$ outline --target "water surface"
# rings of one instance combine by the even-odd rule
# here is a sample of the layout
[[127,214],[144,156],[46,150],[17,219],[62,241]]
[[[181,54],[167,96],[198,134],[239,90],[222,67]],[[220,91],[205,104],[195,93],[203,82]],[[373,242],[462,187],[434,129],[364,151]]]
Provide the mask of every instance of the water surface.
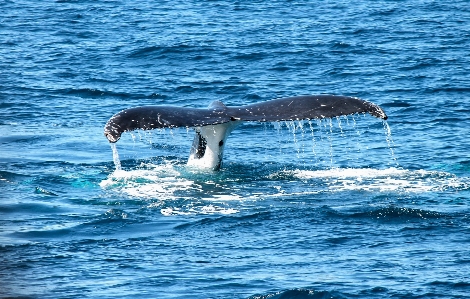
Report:
[[[2,1],[0,5],[0,183],[0,298],[466,298],[470,291],[469,147],[470,33],[470,7],[466,1],[376,1],[357,4],[344,1],[280,1],[258,2],[232,1],[101,1]],[[126,133],[117,144],[122,170],[116,171],[111,148],[103,134],[104,123],[115,113],[129,107],[144,105],[208,106],[215,99],[230,105],[243,105],[286,96],[326,93],[361,97],[382,106],[390,118],[386,123],[364,114],[319,121],[287,122],[270,124],[246,123],[236,129],[228,140],[221,172],[201,172],[185,167],[194,132],[186,128]]]

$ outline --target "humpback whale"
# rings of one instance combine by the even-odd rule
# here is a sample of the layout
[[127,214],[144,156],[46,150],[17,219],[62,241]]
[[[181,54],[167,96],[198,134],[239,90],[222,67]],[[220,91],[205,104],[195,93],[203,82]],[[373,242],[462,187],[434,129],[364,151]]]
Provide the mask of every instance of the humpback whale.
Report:
[[188,165],[206,169],[219,170],[222,164],[223,150],[229,135],[242,121],[252,121],[265,122],[320,119],[359,113],[368,113],[378,118],[386,120],[387,116],[379,106],[370,102],[354,97],[330,95],[308,95],[283,98],[242,106],[227,107],[220,101],[213,101],[207,109],[169,106],[143,106],[126,109],[112,116],[107,122],[104,128],[104,134],[111,143],[117,142],[123,132],[137,130],[150,130],[159,128],[194,127],[196,133],[190,151]]

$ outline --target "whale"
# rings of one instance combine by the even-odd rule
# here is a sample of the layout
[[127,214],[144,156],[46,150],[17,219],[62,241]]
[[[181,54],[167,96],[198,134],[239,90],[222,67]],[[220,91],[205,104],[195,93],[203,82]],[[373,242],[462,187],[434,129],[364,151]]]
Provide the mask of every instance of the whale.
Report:
[[361,113],[368,113],[373,116],[384,120],[388,118],[383,109],[374,103],[354,97],[335,95],[305,95],[274,99],[262,102],[241,106],[227,106],[218,100],[214,101],[206,108],[196,108],[161,105],[162,106],[142,106],[125,109],[113,115],[106,123],[104,129],[104,134],[110,143],[114,143],[118,141],[123,133],[135,130],[149,130],[161,128],[175,128],[179,127],[194,128],[195,134],[190,150],[187,166],[218,171],[222,166],[223,154],[227,139],[230,134],[237,126],[246,121],[269,122],[322,119]]

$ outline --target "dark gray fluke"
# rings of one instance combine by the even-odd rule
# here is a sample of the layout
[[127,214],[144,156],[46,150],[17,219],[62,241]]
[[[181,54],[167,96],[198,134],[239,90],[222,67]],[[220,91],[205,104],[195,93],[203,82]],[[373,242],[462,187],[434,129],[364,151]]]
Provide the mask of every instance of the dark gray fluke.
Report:
[[367,112],[376,117],[386,120],[387,116],[380,107],[372,103],[354,97],[327,95],[308,95],[276,99],[259,103],[243,106],[227,107],[219,101],[215,101],[207,109],[167,106],[145,106],[127,109],[116,114],[109,119],[104,128],[104,133],[108,140],[113,143],[119,140],[123,132],[139,129],[146,130],[169,127],[200,127],[225,123],[232,121],[258,121],[265,122],[295,120],[330,118],[338,116]]

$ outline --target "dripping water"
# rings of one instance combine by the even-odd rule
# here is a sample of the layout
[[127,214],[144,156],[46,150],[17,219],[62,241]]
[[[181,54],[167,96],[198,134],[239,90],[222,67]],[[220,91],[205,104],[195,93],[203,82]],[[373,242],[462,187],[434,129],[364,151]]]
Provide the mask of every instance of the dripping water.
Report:
[[[323,165],[330,168],[338,165],[336,164],[353,166],[360,162],[365,151],[369,150],[369,146],[365,140],[361,127],[357,124],[357,116],[351,115],[352,116],[336,117],[336,120],[331,118],[327,119],[317,119],[315,128],[313,120],[309,120],[304,122],[290,121],[286,121],[281,124],[278,122],[275,127],[278,132],[278,139],[280,139],[281,130],[283,125],[288,129],[290,138],[289,140],[294,146],[298,159],[302,159],[303,163],[309,160],[306,150],[310,146],[310,152],[314,155],[310,158],[310,162],[314,162],[318,166]],[[391,134],[390,128],[385,121],[383,125],[386,133],[384,142],[386,142],[384,149],[388,151],[388,156],[392,158],[389,162],[398,166],[397,159],[394,153],[394,146]],[[335,153],[338,147],[341,154],[339,162]],[[279,149],[282,153],[282,147],[283,143],[279,141]],[[350,154],[356,152],[358,154]],[[307,140],[309,145],[307,146]]]
[[[333,143],[332,139],[333,131],[333,125],[331,117],[329,120],[328,118],[329,129],[329,133],[327,137],[327,138],[329,142],[330,148],[329,155],[330,153],[330,168],[334,167],[333,166]],[[325,127],[326,129],[326,125],[325,123]]]
[[315,150],[316,146],[316,142],[315,139],[313,126],[311,120],[308,120],[308,124],[309,124],[311,138],[313,143],[312,148],[312,152],[317,161],[318,161],[318,158]]
[[[298,127],[300,130],[301,136],[301,140],[304,141],[305,139],[305,135],[304,122],[303,120],[299,120],[298,123]],[[305,154],[305,146],[303,145],[301,146],[302,156],[306,155]]]
[[119,157],[119,156],[116,145],[115,143],[110,143],[110,145],[112,149],[113,156],[113,160],[115,165],[115,169],[119,171],[120,170],[122,170],[121,163]]
[[296,130],[296,126],[294,121],[287,121],[285,122],[287,129],[288,127],[289,132],[291,132],[293,138],[293,142],[297,152],[297,158],[300,158],[300,148],[297,139]]
[[278,121],[274,123],[274,127],[277,131],[278,143],[279,150],[279,154],[282,155],[282,142],[281,137],[282,127],[282,123]]
[[395,145],[393,141],[390,127],[388,124],[388,122],[384,120],[383,123],[386,139],[390,151],[390,155],[394,162],[395,162],[396,166],[399,166],[399,164],[395,155],[394,150]]
[[317,144],[319,147],[317,152],[320,154],[317,156],[316,155],[317,163],[322,162],[324,159],[323,155],[325,154],[325,151],[322,151],[325,145],[325,139],[324,135],[326,134],[324,130],[322,129],[323,125],[323,123],[321,119],[316,119],[316,126],[318,129],[318,140],[319,142]]
[[359,127],[357,126],[356,117],[355,115],[351,115],[352,121],[352,128],[354,133],[355,131],[355,136],[352,135],[353,138],[354,136],[354,141],[355,151],[358,153],[362,152],[361,151],[361,146],[359,142],[361,134]]

